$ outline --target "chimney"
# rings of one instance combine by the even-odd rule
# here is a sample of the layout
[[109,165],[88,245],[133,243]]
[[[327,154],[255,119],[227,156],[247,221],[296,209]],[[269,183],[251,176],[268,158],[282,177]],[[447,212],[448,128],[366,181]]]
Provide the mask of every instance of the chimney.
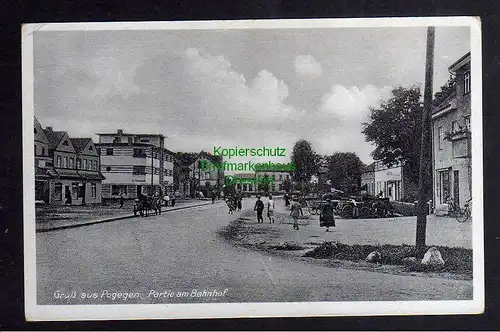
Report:
[[118,129],[117,132],[118,135],[123,135],[123,130],[122,129]]
[[47,131],[52,132],[53,132],[53,127],[49,126],[47,126],[46,129]]

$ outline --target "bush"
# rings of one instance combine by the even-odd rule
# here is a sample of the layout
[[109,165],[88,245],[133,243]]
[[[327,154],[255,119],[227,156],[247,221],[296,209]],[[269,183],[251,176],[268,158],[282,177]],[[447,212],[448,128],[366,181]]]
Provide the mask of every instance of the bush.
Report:
[[404,216],[415,216],[416,214],[415,204],[413,203],[408,203],[404,202],[394,201],[395,202],[391,202],[391,204],[394,210],[394,213],[396,213],[400,214]]

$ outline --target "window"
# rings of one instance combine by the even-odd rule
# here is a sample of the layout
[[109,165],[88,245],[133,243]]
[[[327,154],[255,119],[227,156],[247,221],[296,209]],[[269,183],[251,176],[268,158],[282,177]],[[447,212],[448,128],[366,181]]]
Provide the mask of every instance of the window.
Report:
[[112,195],[119,195],[120,193],[121,186],[119,185],[112,185]]
[[442,150],[442,145],[444,138],[443,136],[444,132],[443,134],[443,129],[440,125],[440,127],[438,127],[438,146],[439,150]]
[[63,166],[64,168],[68,168],[68,157],[64,157]]
[[140,141],[141,142],[147,143],[150,142],[150,139],[146,138],[141,138]]
[[133,166],[133,174],[138,175],[145,175],[146,173],[146,171],[145,166]]
[[87,170],[92,170],[92,161],[90,160],[88,160],[87,165]]
[[106,155],[113,155],[113,148],[107,148],[106,151]]
[[61,167],[61,156],[57,156],[56,161],[56,167],[59,167],[57,168]]
[[464,94],[470,93],[471,89],[471,82],[470,71],[468,71],[464,73]]
[[79,184],[77,183],[72,183],[72,198],[76,199],[77,197],[78,199],[79,189]]
[[96,198],[97,189],[96,188],[96,183],[91,183],[91,192],[92,198]]
[[128,143],[131,144],[133,143],[133,137],[128,137]]
[[79,158],[77,158],[76,164],[76,168],[79,169],[81,169],[81,159]]
[[101,149],[100,148],[96,148],[96,151],[99,156],[101,153]]
[[87,168],[87,161],[85,158],[83,161],[83,168],[81,169],[86,170]]
[[133,151],[133,157],[140,158],[145,158],[146,156],[146,155],[143,149],[138,148],[134,148]]
[[38,134],[36,133],[38,132],[36,128],[34,128],[34,134]]
[[205,172],[205,180],[210,180],[210,172]]
[[113,142],[114,143],[121,143],[121,137],[114,137]]
[[62,143],[64,146],[68,146],[68,141],[66,140]]
[[465,128],[470,131],[470,116],[465,116],[464,119]]
[[107,172],[110,172],[111,171],[111,167],[109,166],[107,166],[106,169]]
[[460,129],[458,129],[458,125],[457,121],[452,121],[452,132],[456,132]]
[[93,149],[93,147],[91,146],[89,146],[89,151],[92,151]]
[[45,154],[45,147],[42,146],[41,148],[42,152],[41,154],[44,156]]
[[54,187],[54,200],[58,201],[62,201],[62,184],[60,183],[56,183]]
[[37,147],[38,146],[34,145],[34,151],[35,157],[37,154]]

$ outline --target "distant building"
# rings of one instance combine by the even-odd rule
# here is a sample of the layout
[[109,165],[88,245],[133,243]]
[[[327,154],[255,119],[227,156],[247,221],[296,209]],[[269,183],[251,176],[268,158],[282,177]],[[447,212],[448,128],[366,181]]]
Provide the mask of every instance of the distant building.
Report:
[[191,181],[190,189],[192,197],[196,196],[196,193],[201,191],[205,196],[210,196],[212,191],[221,191],[224,184],[224,170],[216,168],[221,162],[221,158],[218,156],[214,156],[202,150],[191,163],[189,166],[189,177]]
[[393,166],[389,167],[380,161],[375,161],[374,166],[374,170],[375,196],[382,192],[382,196],[394,201],[400,201],[403,197],[404,193],[403,188],[402,167],[400,163]]
[[150,195],[155,193],[160,194],[168,193],[173,195],[174,187],[173,177],[174,169],[174,153],[165,148],[164,136],[160,134],[129,134],[120,129],[115,133],[100,133],[98,146],[101,160],[101,170],[106,178],[103,182],[103,198],[118,198],[121,194],[126,198],[135,198],[141,193]]
[[35,117],[34,125],[35,139],[34,145],[35,153],[35,200],[42,201],[48,204],[68,204],[75,205],[101,203],[101,183],[104,178],[100,171],[100,165],[99,156],[91,138],[70,138],[67,132],[61,131],[55,131],[50,127],[44,129]]
[[[292,180],[291,176],[289,172],[281,171],[256,171],[255,174],[256,177],[262,177],[267,176],[272,178],[274,180],[269,185],[269,191],[276,193],[286,193],[286,186],[285,182],[287,181],[290,183],[290,187],[292,187]],[[263,187],[259,184],[255,190],[256,191],[261,191]]]
[[470,97],[471,85],[470,63],[470,51],[449,67],[449,71],[455,76],[455,89],[449,96],[438,105],[433,108],[432,115],[432,145],[433,167],[433,197],[435,207],[445,204],[448,199],[458,206],[463,207],[467,200],[471,198],[471,144],[470,127],[471,105]]
[[366,192],[366,194],[370,195],[374,195],[379,194],[375,192],[375,163],[371,163],[363,168],[361,175],[361,186],[362,190]]

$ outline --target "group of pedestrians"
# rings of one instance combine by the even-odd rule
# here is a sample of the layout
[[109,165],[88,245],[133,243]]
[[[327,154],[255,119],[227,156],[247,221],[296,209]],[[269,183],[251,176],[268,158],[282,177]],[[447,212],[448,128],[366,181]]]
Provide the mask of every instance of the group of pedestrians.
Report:
[[[261,199],[261,197],[257,195],[257,200],[255,204],[254,209],[257,213],[257,219],[258,223],[263,223],[264,219],[263,218],[263,212],[265,208],[264,203]],[[270,223],[274,223],[274,212],[275,206],[274,201],[272,197],[272,195],[270,195],[267,204],[267,216],[269,220]]]
[[[238,194],[227,196],[226,201],[227,207],[228,205],[229,210],[228,214],[232,214],[236,210],[240,212],[242,208],[242,196],[239,192]],[[212,197],[212,203],[214,203],[215,199],[216,198]]]
[[[329,227],[335,227],[334,208],[331,199],[327,199],[325,204],[322,205],[319,217],[320,227],[326,227],[326,232],[329,232]],[[298,220],[300,216],[304,216],[302,208],[302,205],[297,197],[289,197],[285,194],[284,198],[285,202],[285,206],[290,206],[290,215],[293,219],[293,230],[299,230],[299,225]],[[261,200],[260,196],[257,196],[257,200],[254,207],[254,211],[256,211],[258,223],[263,223],[263,212],[265,208],[264,202]],[[274,223],[274,214],[275,204],[271,194],[267,203],[267,214],[270,223]]]

